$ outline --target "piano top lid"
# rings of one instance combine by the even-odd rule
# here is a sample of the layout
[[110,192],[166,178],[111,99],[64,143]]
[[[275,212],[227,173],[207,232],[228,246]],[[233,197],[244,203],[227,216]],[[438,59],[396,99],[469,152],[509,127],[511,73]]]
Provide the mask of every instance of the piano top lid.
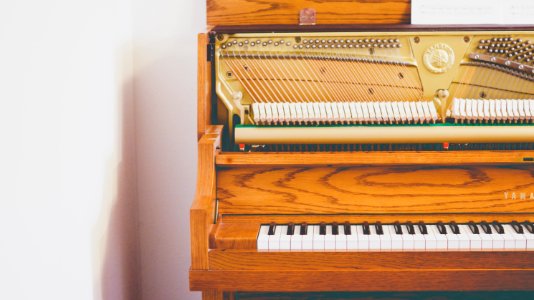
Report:
[[325,25],[331,25],[342,24],[346,25],[361,24],[410,24],[410,0],[281,0],[207,0],[207,22],[209,27],[221,26],[280,25],[285,26],[290,25],[309,24],[304,26],[310,26],[310,24]]

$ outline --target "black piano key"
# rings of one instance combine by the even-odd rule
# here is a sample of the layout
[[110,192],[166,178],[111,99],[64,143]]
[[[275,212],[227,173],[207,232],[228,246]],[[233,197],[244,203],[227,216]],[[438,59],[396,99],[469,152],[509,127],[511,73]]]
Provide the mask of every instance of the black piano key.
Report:
[[493,221],[492,224],[493,228],[495,229],[498,234],[504,234],[504,229],[502,225],[498,222],[497,221]]
[[345,235],[351,235],[351,227],[349,222],[345,222],[344,225],[344,231]]
[[370,228],[368,222],[364,222],[362,226],[363,227],[363,231],[364,235],[370,235]]
[[478,234],[480,233],[478,228],[476,224],[472,221],[471,220],[468,224],[468,226],[473,234]]
[[395,232],[397,235],[401,235],[403,234],[402,229],[402,227],[398,221],[393,224],[395,231]]
[[488,234],[492,234],[492,230],[488,223],[486,221],[482,221],[480,224],[480,225],[485,233]]
[[300,229],[300,235],[307,235],[308,225],[307,223],[302,223]]
[[408,221],[406,224],[407,230],[409,234],[414,235],[415,233],[415,228],[412,222]]
[[276,224],[274,223],[270,223],[268,233],[268,235],[273,235],[275,234]]
[[294,223],[289,223],[288,226],[287,235],[294,235],[294,231],[295,227]]
[[382,235],[384,234],[383,229],[381,222],[376,222],[375,224],[375,228],[378,235]]
[[323,222],[321,222],[319,226],[319,230],[320,228],[319,233],[321,235],[326,235],[326,224]]
[[444,226],[443,222],[439,221],[436,225],[440,234],[447,234],[447,231],[445,225]]
[[519,234],[523,234],[524,232],[523,228],[517,221],[513,221],[512,220],[511,225],[515,232]]
[[460,234],[460,231],[458,225],[453,221],[452,220],[449,224],[449,228],[450,227],[452,232],[454,233],[452,234]]
[[332,233],[333,235],[337,235],[339,234],[339,230],[338,223],[334,222],[332,225]]
[[534,224],[533,224],[529,221],[524,221],[522,225],[531,233],[534,234]]
[[418,223],[418,227],[421,233],[424,235],[428,234],[428,231],[426,225],[423,221],[421,221]]

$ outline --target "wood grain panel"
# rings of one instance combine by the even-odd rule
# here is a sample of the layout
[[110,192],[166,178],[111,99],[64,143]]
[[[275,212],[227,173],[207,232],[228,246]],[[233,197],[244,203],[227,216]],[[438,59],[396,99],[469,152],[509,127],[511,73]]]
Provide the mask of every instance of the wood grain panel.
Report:
[[440,269],[534,269],[534,252],[530,251],[500,252],[303,252],[260,252],[248,250],[213,250],[209,252],[210,270],[277,270],[282,271],[301,270],[407,270]]
[[207,24],[213,26],[244,25],[285,24],[299,24],[299,11],[304,8],[312,8],[316,10],[317,24],[408,24],[410,20],[410,0],[295,0],[207,0]]
[[525,160],[525,158],[534,158],[534,151],[455,151],[417,152],[413,151],[379,152],[332,152],[328,153],[322,152],[298,153],[294,152],[288,153],[237,153],[227,152],[216,155],[216,164],[220,166],[239,166],[262,165],[307,165],[311,164],[324,165],[349,165],[353,164],[372,165],[378,164],[383,165],[395,165],[418,164],[436,165],[451,164],[501,164],[520,163],[534,165],[534,162]]
[[282,292],[305,291],[309,292],[346,291],[434,291],[438,290],[465,291],[534,290],[534,270],[515,269],[503,270],[493,270],[489,269],[477,270],[465,270],[437,269],[435,270],[402,270],[386,271],[364,270],[340,271],[305,271],[299,270],[285,271],[212,270],[208,271],[190,271],[190,287],[193,291],[213,288],[232,291],[275,291]]
[[[392,223],[397,221],[404,223],[408,221],[415,222],[424,221],[422,222],[433,223],[440,221],[447,222],[454,221],[458,223],[466,223],[470,221],[478,222],[496,220],[500,222],[506,222],[530,220],[534,220],[534,213],[493,214],[486,214],[460,213],[452,214],[423,213],[419,214],[335,214],[285,215],[222,215],[218,221],[224,224],[233,223],[239,223],[231,226],[239,226],[239,232],[236,230],[232,232],[241,236],[247,235],[252,236],[251,231],[255,228],[259,228],[259,225],[274,222],[278,224],[286,224],[290,222],[297,223],[319,224],[321,222],[329,223],[336,222],[341,223],[345,222],[358,223],[362,223],[366,221],[371,223],[379,221],[383,223]],[[224,233],[225,238],[231,238],[231,233]]]
[[190,210],[191,259],[191,269],[207,269],[208,263],[209,234],[215,218],[215,203],[216,188],[215,181],[216,177],[214,160],[217,149],[220,145],[222,126],[211,126],[207,128],[207,133],[202,136],[198,143],[198,163],[197,186],[195,197]]
[[[224,214],[332,214],[351,213],[355,214],[428,213],[493,213],[534,212],[534,201],[530,199],[530,194],[534,189],[534,171],[532,167],[516,165],[514,166],[436,166],[318,167],[251,167],[220,169],[217,173],[217,196],[219,203],[219,215]],[[505,199],[504,192],[528,192],[528,199]]]

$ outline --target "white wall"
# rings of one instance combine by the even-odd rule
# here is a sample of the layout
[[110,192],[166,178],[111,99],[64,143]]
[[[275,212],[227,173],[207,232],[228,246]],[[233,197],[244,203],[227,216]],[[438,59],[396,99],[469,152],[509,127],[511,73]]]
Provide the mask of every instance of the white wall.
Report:
[[63,0],[18,0],[0,2],[0,284],[0,299],[135,299],[139,293],[138,269],[137,206],[135,195],[135,158],[133,134],[132,59],[131,48],[132,30],[131,3],[127,0],[99,0],[85,1]]
[[196,67],[197,59],[196,34],[205,30],[205,1],[193,0],[179,0],[175,1],[161,0],[134,0],[134,39],[136,119],[137,127],[138,196],[140,212],[141,259],[143,299],[157,300],[170,299],[199,299],[199,293],[188,293],[188,270],[190,263],[189,240],[189,208],[193,198],[196,178]]
[[199,299],[199,293],[188,292],[189,244],[189,207],[193,197],[196,174],[196,34],[205,29],[205,1],[131,0],[7,0],[0,3],[0,299],[151,299]]

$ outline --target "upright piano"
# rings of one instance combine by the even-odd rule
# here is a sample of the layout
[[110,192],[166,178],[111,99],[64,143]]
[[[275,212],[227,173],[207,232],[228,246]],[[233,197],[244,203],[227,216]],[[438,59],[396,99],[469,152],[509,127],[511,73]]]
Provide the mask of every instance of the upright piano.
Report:
[[396,293],[400,298],[449,297],[489,298],[513,292],[516,298],[528,297],[534,289],[534,27],[522,26],[414,26],[409,24],[410,1],[208,0],[209,32],[198,36],[198,174],[196,194],[190,210],[191,255],[190,289],[202,292],[203,299],[349,299],[366,296],[379,297]]

